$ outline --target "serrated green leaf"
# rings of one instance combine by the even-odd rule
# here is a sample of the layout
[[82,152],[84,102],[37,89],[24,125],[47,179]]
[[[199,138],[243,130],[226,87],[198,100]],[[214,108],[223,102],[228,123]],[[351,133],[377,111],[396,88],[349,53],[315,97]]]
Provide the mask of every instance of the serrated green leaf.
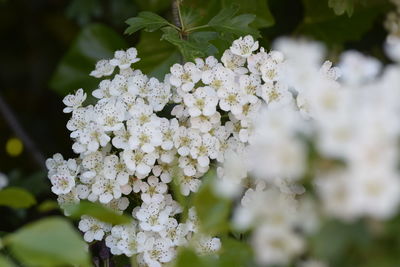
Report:
[[237,8],[224,8],[214,17],[208,22],[208,25],[216,30],[216,31],[224,33],[229,33],[233,34],[237,36],[252,35],[257,38],[261,36],[258,30],[249,26],[249,24],[255,20],[256,16],[252,14],[243,14],[236,16],[234,15],[238,12]]
[[61,95],[66,95],[80,88],[84,88],[86,92],[90,92],[97,87],[99,80],[93,77],[89,76],[89,74],[95,67],[96,62],[101,59],[112,58],[115,50],[127,48],[126,42],[112,29],[102,24],[92,24],[83,28],[66,54],[60,62],[50,82],[50,87]]
[[177,47],[185,60],[186,61],[192,61],[196,58],[198,57],[202,57],[206,55],[206,52],[204,47],[202,43],[197,43],[195,40],[191,39],[184,40],[179,34],[176,30],[170,27],[166,27],[161,30],[165,33],[162,36],[162,40],[165,40]]
[[138,54],[141,59],[135,66],[143,72],[149,76],[158,78],[159,80],[163,80],[165,75],[169,72],[170,66],[179,61],[180,57],[179,52],[175,46],[167,42],[160,41],[161,37],[161,32],[148,32],[142,31],[140,34],[140,40],[136,47],[138,51]]
[[144,11],[145,12],[140,12],[137,17],[129,18],[126,22],[129,26],[125,31],[125,33],[130,34],[132,34],[142,29],[146,30],[147,31],[152,32],[161,28],[162,27],[170,25],[170,23],[162,17],[152,12]]
[[33,195],[29,192],[21,188],[13,187],[8,187],[8,188],[1,190],[0,191],[0,206],[5,206],[13,208],[28,208],[37,203]]
[[229,227],[228,222],[229,212],[230,214],[231,201],[227,199],[219,197],[215,193],[213,189],[213,179],[215,179],[215,170],[210,170],[203,178],[203,183],[198,192],[194,196],[194,205],[196,209],[197,214],[199,218],[201,230],[206,233],[212,235],[219,234],[223,233],[227,231]]
[[79,219],[83,215],[87,215],[95,218],[103,222],[114,224],[124,224],[129,223],[133,220],[131,218],[125,215],[121,215],[99,203],[95,203],[87,201],[82,201],[78,204],[73,204],[65,206],[65,209],[72,218]]
[[5,245],[10,249],[14,256],[26,266],[39,266],[43,267],[64,266],[69,266],[73,265],[80,266],[91,266],[86,244],[82,239],[80,235],[71,224],[65,219],[57,217],[50,217],[27,225],[11,235],[6,236],[5,241]]

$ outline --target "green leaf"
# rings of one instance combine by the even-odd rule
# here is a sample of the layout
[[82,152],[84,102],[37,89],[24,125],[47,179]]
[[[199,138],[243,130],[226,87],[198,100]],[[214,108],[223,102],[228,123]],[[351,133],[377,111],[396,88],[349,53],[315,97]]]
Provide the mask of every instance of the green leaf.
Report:
[[126,29],[125,33],[130,34],[132,34],[142,29],[143,29],[147,31],[152,32],[161,28],[162,27],[170,25],[170,23],[162,17],[152,12],[144,11],[145,12],[140,12],[137,17],[130,18],[125,22],[130,26]]
[[28,208],[37,203],[33,195],[29,192],[23,189],[15,187],[9,187],[0,191],[0,206],[7,206],[13,208]]
[[210,170],[203,178],[203,183],[201,187],[198,192],[194,196],[194,205],[196,209],[200,222],[201,229],[205,232],[211,235],[225,233],[229,226],[228,223],[228,219],[230,211],[231,204],[230,200],[216,196],[213,189],[213,179],[215,179],[215,170]]
[[0,266],[3,267],[15,267],[16,265],[10,260],[4,256],[2,255],[0,255]]
[[140,40],[136,47],[138,51],[138,54],[141,59],[135,66],[143,72],[148,75],[163,80],[164,76],[168,73],[170,68],[174,63],[179,62],[180,58],[178,50],[174,46],[167,42],[160,41],[161,37],[161,33],[157,32],[148,32],[142,31],[140,34]]
[[222,251],[219,262],[221,267],[240,266],[247,266],[252,261],[253,257],[253,253],[251,247],[245,242],[236,240],[232,238],[226,238],[222,240]]
[[112,29],[102,24],[92,24],[83,28],[70,48],[59,64],[50,82],[50,87],[62,96],[75,91],[80,88],[84,88],[86,92],[95,89],[99,82],[99,80],[93,77],[89,76],[89,74],[95,67],[96,62],[101,59],[112,58],[115,50],[127,48],[126,42]]
[[239,9],[230,7],[232,8],[226,8],[222,9],[219,13],[208,22],[208,25],[215,29],[217,31],[225,33],[229,33],[233,34],[237,36],[242,36],[250,34],[258,38],[260,35],[259,31],[253,28],[248,25],[256,19],[256,15],[250,14],[243,14],[236,16],[235,15]]
[[[178,255],[176,261],[175,267],[185,267],[189,266],[192,267],[215,267],[219,266],[218,264],[218,260],[215,258],[204,256],[199,256],[193,251],[189,249],[185,248],[181,250],[180,250]],[[240,266],[238,265],[232,265],[235,266]]]
[[42,213],[51,211],[59,209],[59,204],[55,201],[50,200],[46,200],[44,201],[38,205],[37,210]]
[[133,220],[131,218],[125,215],[121,215],[99,203],[95,203],[87,201],[82,201],[78,204],[67,205],[65,208],[68,213],[72,218],[79,219],[83,215],[87,215],[95,218],[101,221],[112,224],[124,224],[129,223]]
[[92,17],[98,17],[102,14],[101,4],[99,0],[74,0],[72,1],[71,1],[67,8],[66,13],[69,18],[73,18],[74,19],[81,25],[88,24]]
[[246,13],[257,15],[252,25],[253,27],[258,28],[263,28],[272,26],[275,23],[274,18],[271,13],[268,5],[268,1],[264,0],[230,0],[222,2],[225,7],[229,4],[231,6],[236,4],[239,8],[239,14]]
[[198,57],[202,57],[206,55],[206,52],[202,43],[197,43],[195,40],[191,39],[186,40],[182,39],[177,31],[171,27],[167,27],[162,29],[164,33],[162,36],[162,40],[165,40],[177,47],[185,60],[186,61],[192,61],[196,58]]
[[25,226],[13,234],[6,236],[5,241],[6,246],[9,247],[15,257],[27,266],[41,266],[45,267],[78,265],[76,266],[91,266],[86,244],[82,239],[80,235],[70,223],[65,219],[57,217],[51,217],[29,224]]
[[364,224],[358,223],[348,224],[336,221],[329,221],[324,223],[318,232],[311,239],[310,246],[314,257],[320,259],[330,261],[341,260],[345,260],[349,248],[354,245],[359,247],[368,243],[370,237]]
[[153,12],[157,12],[157,13],[166,9],[169,7],[170,7],[172,0],[135,0],[136,4],[140,7],[141,10],[148,10]]
[[328,4],[330,8],[332,8],[334,11],[336,15],[342,15],[346,12],[349,17],[351,17],[354,11],[354,0],[329,0]]
[[303,22],[299,27],[298,32],[312,36],[312,37],[323,41],[330,45],[337,44],[342,44],[346,42],[359,40],[372,26],[376,19],[382,14],[386,13],[388,6],[386,1],[378,1],[365,6],[357,8],[351,18],[346,15],[337,16],[328,6],[325,1],[315,0],[303,0],[305,10],[305,14]]

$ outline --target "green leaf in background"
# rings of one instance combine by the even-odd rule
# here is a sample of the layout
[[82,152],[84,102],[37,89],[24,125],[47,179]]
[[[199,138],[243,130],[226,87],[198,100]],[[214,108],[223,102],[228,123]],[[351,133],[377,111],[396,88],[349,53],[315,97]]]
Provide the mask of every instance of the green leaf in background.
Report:
[[329,45],[340,44],[351,41],[357,41],[370,29],[377,18],[386,13],[389,4],[385,1],[380,1],[372,2],[365,6],[361,6],[356,9],[350,19],[347,15],[338,16],[330,9],[325,1],[315,0],[302,0],[305,8],[305,14],[303,22],[300,25],[298,29],[298,33],[309,35],[315,38],[325,42]]
[[89,23],[92,17],[98,17],[102,14],[101,4],[99,0],[72,0],[69,4],[66,11],[67,16],[74,19],[81,25],[83,25]]
[[355,245],[358,246],[364,246],[370,242],[370,236],[366,227],[362,222],[348,224],[336,221],[328,221],[323,224],[318,233],[315,234],[310,241],[312,255],[316,258],[330,262],[333,262],[339,260],[347,260],[346,256],[350,248]]
[[125,33],[130,34],[132,34],[142,29],[146,30],[147,31],[152,32],[161,28],[162,27],[166,26],[171,25],[167,20],[160,16],[152,12],[144,11],[139,13],[137,17],[130,18],[125,22],[130,26],[126,29]]
[[220,254],[220,258],[219,262],[221,267],[240,266],[249,266],[253,258],[253,254],[250,245],[243,241],[236,240],[232,238],[226,238],[222,240],[222,253]]
[[188,21],[184,18],[187,17],[187,13],[194,13],[197,15],[191,14],[190,18],[196,17],[197,19],[195,22],[199,25],[203,24],[207,24],[210,19],[217,15],[218,12],[224,9],[234,6],[238,7],[237,15],[244,14],[255,14],[256,16],[255,20],[251,25],[255,28],[262,28],[272,26],[274,23],[274,19],[269,9],[268,0],[226,0],[222,1],[218,0],[192,0],[188,1],[183,1],[183,14],[185,25],[189,25],[189,27],[193,27],[196,25],[191,25],[192,21]]
[[263,28],[272,26],[275,23],[274,18],[270,11],[267,0],[230,0],[226,1],[222,1],[223,6],[227,7],[227,5],[237,5],[239,8],[239,14],[246,13],[257,15],[252,25],[253,27],[258,28]]
[[12,234],[5,237],[5,245],[10,249],[14,256],[26,266],[39,266],[43,267],[66,266],[91,266],[89,255],[87,252],[87,245],[82,239],[80,235],[75,229],[72,224],[65,219],[57,217],[48,217],[48,218],[29,224]]
[[354,0],[329,0],[328,4],[330,8],[332,8],[334,11],[336,15],[342,15],[346,12],[349,17],[351,17],[354,11]]
[[9,259],[2,255],[0,255],[0,266],[3,267],[15,267],[16,265],[11,261]]
[[70,48],[59,64],[50,82],[50,87],[62,96],[75,91],[80,88],[83,88],[87,91],[95,89],[99,82],[99,80],[88,75],[95,67],[96,62],[101,59],[112,58],[115,50],[127,48],[126,42],[112,29],[102,24],[92,24],[83,28]]
[[229,33],[233,34],[237,36],[242,36],[250,34],[259,39],[260,35],[258,30],[249,26],[249,24],[255,20],[256,16],[252,14],[243,14],[236,16],[238,9],[231,7],[222,9],[219,13],[208,22],[208,25],[214,29],[219,32],[225,33]]
[[139,69],[146,74],[152,77],[155,77],[162,81],[166,73],[168,73],[170,68],[174,63],[179,62],[180,58],[179,52],[171,43],[165,42],[160,41],[161,37],[161,32],[148,32],[142,31],[140,34],[140,40],[136,47],[138,51],[138,56],[142,59],[137,63],[135,64],[135,68]]
[[0,206],[7,206],[13,208],[28,208],[37,203],[33,195],[29,192],[23,189],[15,187],[8,187],[8,188],[1,190],[0,191]]
[[166,9],[170,7],[171,6],[172,0],[135,0],[135,3],[139,6],[141,10],[147,10],[153,12],[157,12],[157,13]]
[[230,200],[216,196],[212,187],[213,185],[213,179],[215,179],[215,171],[211,170],[203,177],[203,181],[202,185],[199,190],[194,196],[194,205],[196,209],[200,222],[201,229],[206,233],[211,235],[224,233],[229,229],[228,220],[231,204]]
[[[218,261],[214,258],[204,256],[200,256],[190,249],[185,248],[181,250],[180,250],[177,257],[176,262],[174,266],[177,267],[188,267],[186,266],[195,267],[217,267],[218,265]],[[237,266],[239,265],[234,265]]]
[[43,213],[59,209],[59,205],[56,201],[50,200],[45,200],[37,206],[37,209],[38,211]]
[[83,215],[87,215],[95,218],[103,222],[114,224],[123,224],[130,223],[132,219],[125,215],[121,215],[99,203],[95,203],[87,201],[82,201],[78,204],[67,205],[65,208],[68,212],[72,218],[79,219]]

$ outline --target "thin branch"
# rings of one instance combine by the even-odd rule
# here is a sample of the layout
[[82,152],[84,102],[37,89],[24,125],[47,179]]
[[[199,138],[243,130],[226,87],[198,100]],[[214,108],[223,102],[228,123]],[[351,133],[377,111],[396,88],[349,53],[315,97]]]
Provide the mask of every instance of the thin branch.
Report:
[[33,141],[23,128],[12,110],[4,100],[0,94],[0,112],[5,120],[9,126],[19,139],[21,139],[25,146],[27,150],[40,168],[43,170],[46,170],[45,162],[45,158]]

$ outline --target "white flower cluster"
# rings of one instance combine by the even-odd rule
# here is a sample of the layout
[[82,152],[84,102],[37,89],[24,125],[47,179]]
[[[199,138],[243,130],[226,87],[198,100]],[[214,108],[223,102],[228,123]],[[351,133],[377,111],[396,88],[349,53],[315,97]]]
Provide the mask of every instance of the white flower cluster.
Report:
[[[312,232],[318,226],[318,215],[315,207],[322,204],[325,214],[346,220],[352,220],[364,216],[385,219],[396,213],[400,198],[400,175],[397,171],[400,103],[400,65],[393,65],[384,69],[377,60],[351,50],[343,54],[338,69],[330,61],[323,62],[324,49],[320,44],[280,38],[276,43],[276,50],[267,52],[250,35],[234,41],[230,49],[224,52],[220,62],[212,56],[183,64],[174,64],[162,82],[130,67],[138,61],[136,48],[116,52],[113,59],[99,61],[91,75],[99,78],[116,74],[102,81],[92,95],[99,100],[93,105],[83,106],[86,96],[82,89],[64,98],[65,112],[73,114],[67,124],[74,142],[72,149],[80,156],[65,161],[59,153],[47,161],[52,188],[61,206],[67,203],[77,203],[83,199],[104,204],[118,212],[131,212],[134,222],[130,225],[109,225],[84,215],[78,226],[87,242],[104,239],[112,254],[137,255],[138,263],[144,266],[161,266],[174,258],[178,247],[193,244],[199,253],[213,253],[221,247],[219,238],[199,234],[195,208],[190,209],[188,221],[179,220],[182,208],[172,197],[170,183],[175,178],[184,197],[197,191],[201,184],[201,179],[213,163],[218,164],[215,191],[229,197],[241,196],[244,188],[250,185],[234,215],[233,221],[239,228],[254,227],[252,242],[258,261],[263,264],[284,264],[304,251],[306,244],[304,237]],[[313,181],[320,201],[304,194],[303,177],[316,177]],[[400,48],[400,42],[387,46],[389,51]]]

